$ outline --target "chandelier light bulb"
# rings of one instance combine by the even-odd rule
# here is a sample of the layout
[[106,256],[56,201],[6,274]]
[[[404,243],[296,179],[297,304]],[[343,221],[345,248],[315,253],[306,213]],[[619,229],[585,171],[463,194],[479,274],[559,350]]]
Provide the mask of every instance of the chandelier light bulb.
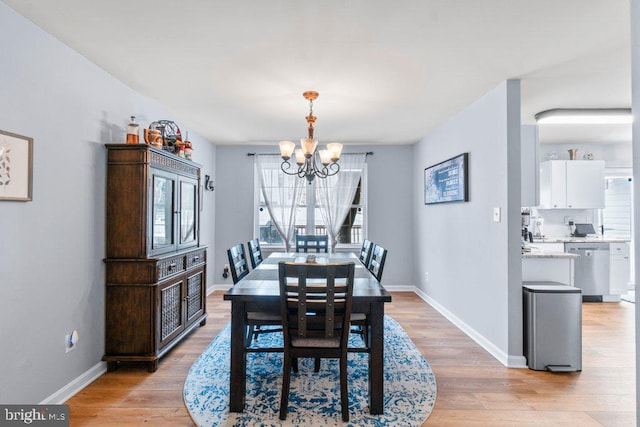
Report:
[[311,138],[303,138],[299,141],[301,141],[301,146],[305,157],[310,158],[314,153],[318,144],[318,140]]
[[318,151],[321,161],[321,162],[324,166],[328,166],[330,164],[331,160],[330,152],[327,150],[319,150],[319,153]]
[[291,157],[295,149],[295,143],[290,141],[280,141],[279,145],[281,156],[284,160],[289,160]]
[[343,145],[340,143],[334,143],[336,142],[327,144],[327,148],[331,155],[331,160],[336,163],[339,159],[342,151]]
[[295,152],[296,159],[296,163],[300,166],[302,166],[305,162],[305,155],[302,149],[296,149]]

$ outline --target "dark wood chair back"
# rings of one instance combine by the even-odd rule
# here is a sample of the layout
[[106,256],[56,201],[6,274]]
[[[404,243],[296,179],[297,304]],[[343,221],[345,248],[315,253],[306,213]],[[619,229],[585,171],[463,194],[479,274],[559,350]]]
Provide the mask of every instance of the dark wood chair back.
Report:
[[373,247],[369,264],[368,268],[370,272],[374,275],[379,282],[381,282],[382,276],[387,254],[387,250],[379,245],[375,244]]
[[233,283],[235,284],[244,277],[249,274],[249,270],[243,244],[239,244],[228,249],[227,252]]
[[254,269],[263,262],[263,257],[258,238],[248,241],[247,246],[250,258],[252,269]]
[[362,244],[362,246],[360,252],[359,258],[363,265],[367,267],[368,268],[371,256],[373,245],[371,241],[365,239]]
[[349,320],[351,312],[351,298],[353,291],[353,279],[355,267],[353,262],[336,264],[306,264],[287,262],[279,262],[279,273],[281,304],[281,312],[285,337],[285,347],[293,341],[309,338],[335,338],[340,345],[344,345],[345,349],[349,331]]
[[310,251],[318,253],[323,252],[328,254],[328,235],[296,235],[295,239],[296,245],[296,252],[308,252]]
[[297,264],[289,262],[279,262],[280,301],[284,340],[284,354],[283,381],[280,410],[280,420],[286,419],[290,386],[290,378],[292,366],[296,371],[298,358],[316,358],[315,372],[320,369],[320,358],[339,358],[342,421],[349,421],[347,369],[347,343],[349,335],[355,265],[353,262],[337,264]]

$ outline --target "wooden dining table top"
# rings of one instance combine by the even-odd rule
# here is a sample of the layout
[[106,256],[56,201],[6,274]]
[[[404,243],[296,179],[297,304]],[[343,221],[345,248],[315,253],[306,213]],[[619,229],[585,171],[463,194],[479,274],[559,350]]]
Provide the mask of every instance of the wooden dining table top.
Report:
[[353,296],[354,300],[363,298],[391,302],[391,295],[376,279],[360,261],[356,255],[349,252],[327,253],[317,253],[273,252],[263,262],[224,294],[224,300],[251,300],[258,296],[262,299],[271,297],[279,298],[278,262],[283,261],[301,263],[305,263],[310,255],[315,257],[315,264],[354,262],[355,266]]

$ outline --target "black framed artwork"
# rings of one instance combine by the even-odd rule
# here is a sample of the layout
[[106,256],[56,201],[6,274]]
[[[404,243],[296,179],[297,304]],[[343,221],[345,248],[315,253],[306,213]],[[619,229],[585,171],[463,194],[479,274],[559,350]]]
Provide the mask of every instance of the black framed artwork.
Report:
[[469,201],[469,177],[468,179],[469,158],[468,153],[463,153],[424,169],[424,190],[425,204],[432,204],[452,202],[465,202]]
[[33,156],[33,138],[12,133],[0,130],[0,200],[15,201],[32,201],[32,178]]

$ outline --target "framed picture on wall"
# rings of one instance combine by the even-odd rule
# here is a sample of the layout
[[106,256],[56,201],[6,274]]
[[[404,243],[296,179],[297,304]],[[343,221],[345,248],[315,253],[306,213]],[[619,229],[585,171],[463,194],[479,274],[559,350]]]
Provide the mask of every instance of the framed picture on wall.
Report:
[[33,150],[33,139],[28,137],[0,130],[0,200],[9,201],[32,201],[32,172]]
[[464,153],[446,160],[424,169],[424,184],[425,204],[433,204],[451,202],[466,202],[469,200],[468,165],[468,153]]

